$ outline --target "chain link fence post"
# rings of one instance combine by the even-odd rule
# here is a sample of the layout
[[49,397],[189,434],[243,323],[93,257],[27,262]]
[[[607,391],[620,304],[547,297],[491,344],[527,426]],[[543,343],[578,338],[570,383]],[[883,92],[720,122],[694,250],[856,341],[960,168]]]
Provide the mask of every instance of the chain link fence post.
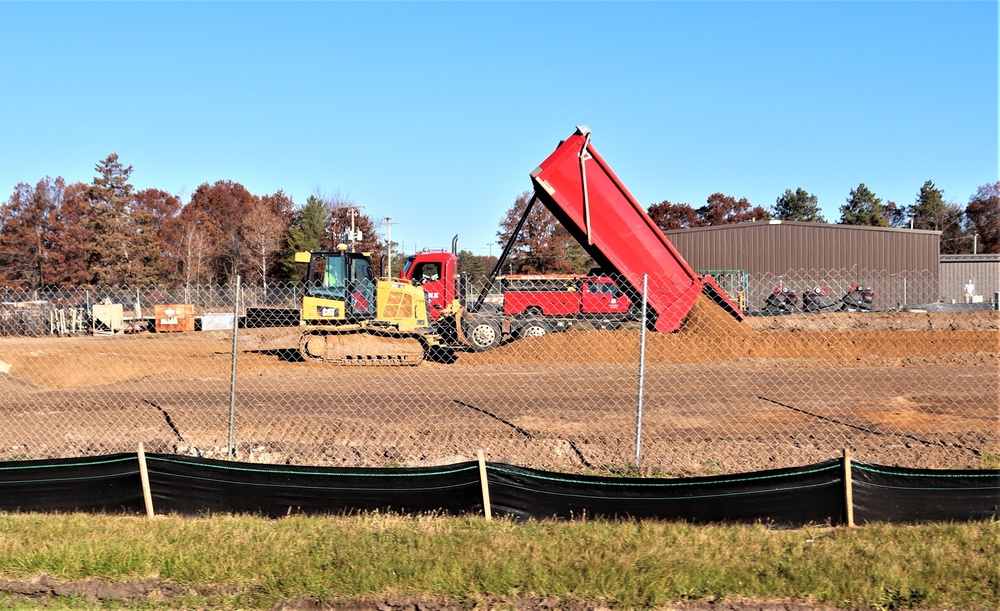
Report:
[[238,344],[239,310],[241,299],[241,278],[238,274],[235,279],[235,290],[233,306],[233,322],[232,343],[229,406],[228,437],[227,454],[229,458],[235,458],[234,435],[234,426],[236,402],[236,385]]
[[642,425],[645,369],[647,321],[647,305],[648,275],[644,273],[643,278],[641,316],[640,347],[637,398],[636,426],[635,439],[635,467],[638,472],[640,466]]

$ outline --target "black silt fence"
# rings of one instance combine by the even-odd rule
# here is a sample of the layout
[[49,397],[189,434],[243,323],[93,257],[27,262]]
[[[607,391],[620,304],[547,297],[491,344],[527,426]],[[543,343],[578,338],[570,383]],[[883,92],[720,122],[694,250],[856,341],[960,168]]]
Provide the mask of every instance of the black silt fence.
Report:
[[732,475],[676,479],[581,476],[541,471],[494,463],[488,466],[490,494],[494,511],[519,517],[536,519],[586,517],[680,520],[698,523],[725,522],[767,522],[788,525],[802,525],[812,523],[845,524],[845,502],[842,460],[832,460],[810,466]]
[[36,460],[0,463],[0,510],[8,512],[74,512],[97,513],[141,513],[144,507],[137,454],[124,453],[95,457]]
[[275,517],[293,514],[339,514],[376,511],[410,514],[434,512],[453,515],[483,510],[478,466],[475,462],[423,468],[367,468],[333,469],[326,467],[298,467],[253,464],[169,455],[147,454],[146,458],[154,507],[160,512],[195,515],[208,511],[257,514]]
[[862,462],[853,462],[852,475],[855,521],[859,523],[868,522],[912,522],[994,520],[1000,518],[1000,470],[977,471],[908,469],[875,465]]
[[[855,523],[879,522],[912,523],[1000,519],[1000,470],[965,471],[904,469],[851,461],[849,470],[842,458],[801,467],[697,478],[622,478],[586,476],[536,470],[500,463],[485,463],[487,498],[477,462],[418,468],[336,468],[268,465],[159,454],[145,454],[151,500],[157,514],[200,515],[207,513],[240,513],[266,516],[344,514],[377,510],[405,514],[434,513],[446,515],[482,514],[488,497],[493,513],[521,519],[566,519],[581,518],[681,520],[694,523],[756,522],[793,526],[813,523],[846,524],[848,489],[852,490]],[[0,511],[121,513],[140,514],[146,509],[138,455],[127,453],[96,457],[23,461],[0,463]],[[850,488],[844,476],[851,472]]]

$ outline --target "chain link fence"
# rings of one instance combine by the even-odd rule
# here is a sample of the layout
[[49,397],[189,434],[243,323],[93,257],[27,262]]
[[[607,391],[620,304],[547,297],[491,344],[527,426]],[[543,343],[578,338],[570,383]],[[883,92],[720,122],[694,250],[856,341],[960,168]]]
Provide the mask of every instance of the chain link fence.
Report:
[[[446,358],[428,358],[416,366],[343,366],[305,361],[299,356],[297,320],[301,289],[293,286],[27,290],[3,289],[0,326],[0,460],[19,460],[134,451],[140,441],[150,451],[269,463],[350,466],[422,466],[472,459],[481,448],[489,460],[559,471],[656,475],[701,475],[793,466],[829,459],[849,450],[854,458],[886,465],[938,468],[1000,468],[1000,313],[981,303],[942,312],[905,310],[909,295],[936,294],[931,279],[882,275],[856,279],[847,271],[807,271],[723,284],[749,315],[741,322],[704,296],[696,300],[679,332],[661,333],[643,327],[642,292],[578,278],[514,288],[495,282],[482,304],[504,324],[505,343],[481,353],[458,345]],[[824,307],[804,309],[803,294],[818,285],[828,288]],[[767,301],[780,286],[797,296],[789,307],[769,311]],[[855,283],[874,292],[867,305],[846,298]],[[467,293],[477,295],[483,283],[470,282]]]

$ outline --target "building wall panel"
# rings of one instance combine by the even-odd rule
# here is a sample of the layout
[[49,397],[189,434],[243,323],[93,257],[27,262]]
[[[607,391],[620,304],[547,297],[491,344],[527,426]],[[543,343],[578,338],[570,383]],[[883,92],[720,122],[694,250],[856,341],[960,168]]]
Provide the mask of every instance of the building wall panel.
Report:
[[696,270],[745,269],[749,279],[748,307],[751,311],[760,307],[764,298],[780,283],[800,293],[818,284],[827,285],[834,296],[841,297],[854,282],[875,288],[877,309],[891,309],[902,305],[927,303],[938,300],[940,291],[939,268],[940,232],[796,222],[768,222],[718,226],[665,232],[668,238]]
[[1000,255],[994,254],[986,255],[942,255],[940,259],[940,277],[941,297],[948,303],[962,303],[964,299],[964,287],[966,280],[973,279],[976,286],[976,292],[984,297],[984,301],[990,301],[995,299],[995,293],[1000,290]]

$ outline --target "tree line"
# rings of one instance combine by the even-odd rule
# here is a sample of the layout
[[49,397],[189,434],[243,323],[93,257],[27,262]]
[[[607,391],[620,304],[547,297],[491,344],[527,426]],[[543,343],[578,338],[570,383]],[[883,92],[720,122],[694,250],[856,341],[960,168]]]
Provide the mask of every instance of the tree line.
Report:
[[[981,186],[965,206],[946,200],[944,192],[929,180],[921,186],[912,205],[901,205],[891,201],[884,202],[863,183],[850,191],[845,203],[839,209],[841,215],[838,224],[942,231],[941,254],[957,254],[972,253],[974,248],[981,253],[1000,253],[1000,182]],[[817,197],[801,188],[789,189],[779,196],[770,211],[719,193],[709,196],[706,206],[695,209],[686,204],[674,204],[667,201],[649,206],[650,217],[664,230],[668,230],[775,219],[793,221],[827,223],[819,208]]]
[[[269,195],[254,195],[239,183],[225,179],[200,185],[186,202],[160,189],[135,190],[129,181],[133,170],[113,153],[95,165],[96,175],[89,184],[45,177],[33,185],[20,182],[0,208],[0,285],[25,289],[61,286],[183,286],[231,283],[238,274],[248,283],[302,282],[305,270],[293,261],[294,252],[332,249],[343,242],[354,251],[370,252],[376,273],[381,273],[385,246],[376,221],[347,197],[312,195],[299,207],[281,190]],[[941,230],[942,253],[1000,253],[1000,182],[981,186],[965,206],[945,200],[944,193],[927,180],[910,206],[885,203],[861,183],[840,208],[842,224]],[[648,206],[649,215],[663,231],[775,219],[825,223],[815,196],[800,188],[786,190],[769,210],[723,193],[713,193],[701,207],[662,201]],[[503,273],[588,273],[594,261],[543,205],[534,206],[514,244]],[[531,198],[530,191],[519,195],[499,223],[498,245],[506,245]],[[495,257],[478,256],[464,249],[457,256],[466,277],[485,277],[497,262]],[[400,269],[403,254],[394,252],[393,270]]]
[[[14,288],[32,289],[59,286],[186,286],[204,284],[229,284],[239,274],[245,281],[265,286],[270,282],[285,282],[303,278],[305,270],[293,262],[294,251],[330,249],[343,242],[351,242],[358,251],[371,251],[376,262],[383,250],[374,221],[346,198],[313,196],[300,208],[283,191],[261,196],[250,193],[243,185],[226,179],[200,185],[185,204],[175,195],[156,189],[135,190],[129,181],[133,169],[112,154],[95,165],[96,175],[90,185],[80,182],[68,184],[61,178],[43,178],[34,185],[20,182],[0,208],[0,284]],[[344,232],[353,227],[352,237]]]

